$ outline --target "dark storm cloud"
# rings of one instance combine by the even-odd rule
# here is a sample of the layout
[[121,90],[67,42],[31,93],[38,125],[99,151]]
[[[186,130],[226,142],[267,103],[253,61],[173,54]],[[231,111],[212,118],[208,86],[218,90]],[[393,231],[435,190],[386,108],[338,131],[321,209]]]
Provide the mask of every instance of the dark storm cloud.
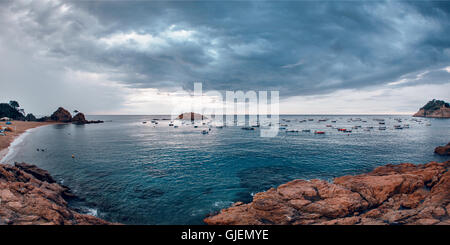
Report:
[[[205,89],[232,90],[280,90],[283,95],[307,95],[331,92],[343,88],[360,88],[391,83],[411,74],[440,69],[450,64],[450,4],[446,2],[312,2],[294,1],[270,2],[252,1],[234,2],[210,1],[191,2],[103,1],[78,1],[68,3],[71,7],[69,12],[62,14],[58,12],[62,3],[53,5],[36,3],[17,6],[12,2],[7,3],[12,13],[23,13],[26,17],[21,26],[36,43],[36,48],[48,56],[64,57],[63,64],[75,69],[108,74],[112,80],[124,83],[131,87],[148,88],[170,88],[178,85],[191,90],[194,82],[203,82]],[[425,83],[444,83],[449,81],[449,73],[442,70],[410,82],[400,83],[396,86]],[[171,31],[193,31],[190,38],[170,39]],[[127,40],[117,41],[121,37]]]

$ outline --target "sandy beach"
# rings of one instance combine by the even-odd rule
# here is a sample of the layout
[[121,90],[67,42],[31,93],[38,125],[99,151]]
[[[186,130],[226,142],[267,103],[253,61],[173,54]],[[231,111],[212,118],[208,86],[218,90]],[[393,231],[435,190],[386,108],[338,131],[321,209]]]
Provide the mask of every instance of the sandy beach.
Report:
[[55,124],[59,122],[38,122],[18,121],[11,121],[12,125],[6,125],[6,122],[0,122],[0,127],[4,127],[8,126],[14,130],[11,132],[5,132],[6,136],[0,136],[0,159],[7,155],[8,151],[8,148],[13,141],[17,137],[28,130],[29,129],[47,125],[51,124]]

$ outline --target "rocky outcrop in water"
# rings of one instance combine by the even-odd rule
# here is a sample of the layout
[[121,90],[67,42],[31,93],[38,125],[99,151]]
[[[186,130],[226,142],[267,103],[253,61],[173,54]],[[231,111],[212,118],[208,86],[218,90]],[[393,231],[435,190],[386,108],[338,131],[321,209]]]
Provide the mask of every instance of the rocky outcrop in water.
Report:
[[450,156],[450,141],[447,145],[443,146],[439,146],[435,148],[434,152],[439,155],[444,156]]
[[198,120],[204,120],[208,118],[200,114],[192,112],[188,112],[190,113],[184,113],[179,115],[178,118],[178,119],[185,120],[193,120],[191,121]]
[[48,172],[33,165],[22,163],[16,163],[14,166],[6,164],[0,164],[0,224],[17,225],[41,225],[45,224],[56,225],[107,225],[111,223],[90,215],[77,213],[68,207],[67,199],[74,197],[68,188],[57,183]]
[[84,114],[80,112],[81,113],[77,113],[72,119],[72,122],[80,124],[84,124],[88,122],[85,118],[85,115]]
[[102,123],[105,121],[97,120],[93,120],[89,121],[85,119],[85,115],[81,112],[77,114],[72,118],[72,122],[76,124],[85,124],[98,123]]
[[52,121],[61,122],[71,122],[72,120],[72,116],[69,111],[61,107],[59,107],[50,117],[50,118]]
[[430,101],[417,112],[412,116],[417,117],[423,117],[442,118],[450,118],[450,107],[449,103],[444,102],[444,101],[432,99],[434,100]]
[[328,225],[352,225],[357,224],[366,225],[409,224],[425,225],[440,224],[450,225],[450,166],[450,161],[442,163],[431,162],[427,164],[416,165],[408,163],[378,167],[370,173],[353,176],[345,176],[334,179],[333,184],[323,180],[295,180],[255,195],[251,203],[245,204],[238,202],[229,208],[222,210],[219,214],[205,218],[206,223],[212,225],[262,225],[266,224],[297,225],[315,224]]

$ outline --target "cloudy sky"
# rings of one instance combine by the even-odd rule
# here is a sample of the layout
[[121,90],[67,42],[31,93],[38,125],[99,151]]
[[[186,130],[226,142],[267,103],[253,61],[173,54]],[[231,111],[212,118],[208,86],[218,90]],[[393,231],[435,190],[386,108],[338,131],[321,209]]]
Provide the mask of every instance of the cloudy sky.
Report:
[[432,98],[450,100],[450,1],[368,1],[362,2],[342,1],[197,1],[64,1],[48,0],[44,1],[0,0],[0,101],[18,100],[25,110],[37,114],[48,114],[61,105],[71,110],[77,109],[89,114],[167,114],[176,103],[188,103],[194,82],[203,82],[203,90],[275,90],[280,91],[280,112],[305,114],[316,113],[346,114],[351,113],[412,113]]

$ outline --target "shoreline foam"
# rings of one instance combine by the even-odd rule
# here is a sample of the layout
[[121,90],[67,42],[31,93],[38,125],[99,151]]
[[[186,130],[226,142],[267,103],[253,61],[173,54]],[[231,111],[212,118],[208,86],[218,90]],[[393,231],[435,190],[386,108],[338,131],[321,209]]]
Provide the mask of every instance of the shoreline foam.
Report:
[[29,128],[19,135],[15,137],[8,147],[0,151],[0,161],[1,163],[5,163],[8,159],[9,158],[11,158],[16,151],[17,146],[21,144],[23,142],[27,135],[28,135],[37,128]]
[[2,163],[8,159],[14,152],[14,148],[18,145],[23,142],[23,141],[29,133],[40,127],[56,124],[55,122],[34,122],[16,121],[12,121],[13,124],[9,127],[15,128],[13,132],[8,132],[6,136],[0,136],[3,142],[0,145],[0,162]]

